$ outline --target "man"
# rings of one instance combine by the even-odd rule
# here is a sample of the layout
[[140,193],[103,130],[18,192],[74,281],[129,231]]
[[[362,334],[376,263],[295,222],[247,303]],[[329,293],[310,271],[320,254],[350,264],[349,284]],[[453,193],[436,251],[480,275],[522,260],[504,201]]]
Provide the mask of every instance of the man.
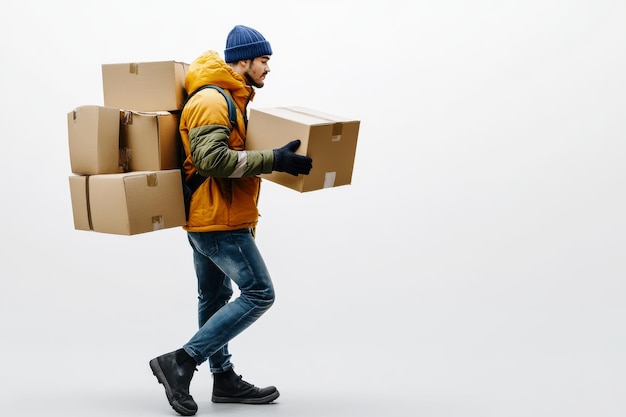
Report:
[[[258,319],[274,302],[274,290],[270,276],[254,240],[254,232],[258,219],[257,201],[260,189],[260,174],[276,171],[307,175],[312,167],[312,159],[295,153],[300,144],[297,139],[276,150],[245,151],[247,104],[254,98],[255,88],[262,88],[270,69],[268,65],[272,51],[270,44],[257,30],[239,24],[229,32],[223,61],[216,51],[206,51],[190,65],[184,82],[188,94],[207,84],[221,86],[237,106],[237,123],[231,130],[225,97],[210,87],[199,91],[188,100],[181,114],[180,132],[187,157],[184,166],[184,174],[188,180],[197,175],[207,177],[191,198],[188,220],[185,226],[193,252],[194,265],[198,283],[198,316],[200,328],[182,348],[150,360],[150,366],[159,383],[163,384],[170,404],[180,415],[195,415],[198,406],[188,391],[196,366],[208,360],[213,377],[212,402],[263,404],[274,401],[280,394],[274,386],[259,388],[245,381],[235,373],[227,343]],[[233,280],[239,288],[240,296],[231,302]]]

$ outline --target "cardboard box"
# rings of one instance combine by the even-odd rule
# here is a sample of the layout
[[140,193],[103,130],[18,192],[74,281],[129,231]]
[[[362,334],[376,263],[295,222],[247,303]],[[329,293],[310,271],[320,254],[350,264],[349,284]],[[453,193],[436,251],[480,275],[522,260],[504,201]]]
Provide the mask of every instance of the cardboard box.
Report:
[[86,175],[118,173],[123,171],[120,161],[120,109],[98,106],[81,106],[67,114],[68,137],[71,169],[73,173]]
[[69,177],[70,194],[72,206],[74,226],[75,230],[85,230],[87,231],[92,230],[88,199],[88,191],[87,182],[89,177],[85,175],[73,175]]
[[274,172],[270,174],[263,174],[262,177],[300,192],[304,192],[350,184],[351,182],[360,121],[295,106],[250,110],[246,142],[246,150],[276,149],[295,139],[301,139],[301,145],[296,153],[309,156],[313,161],[313,167],[309,175],[294,176],[283,172]]
[[75,229],[122,235],[132,235],[185,225],[185,213],[180,170],[164,170],[113,174],[85,176],[74,175],[69,177],[70,190]]
[[184,80],[189,65],[183,62],[171,61],[126,63],[112,64],[102,64],[102,80],[105,106],[128,110],[151,112],[156,111],[172,111],[181,109],[186,94],[184,88]]
[[125,171],[143,171],[175,169],[179,166],[178,159],[178,124],[179,116],[169,112],[139,112],[127,110],[122,112],[120,132],[120,141],[126,162]]

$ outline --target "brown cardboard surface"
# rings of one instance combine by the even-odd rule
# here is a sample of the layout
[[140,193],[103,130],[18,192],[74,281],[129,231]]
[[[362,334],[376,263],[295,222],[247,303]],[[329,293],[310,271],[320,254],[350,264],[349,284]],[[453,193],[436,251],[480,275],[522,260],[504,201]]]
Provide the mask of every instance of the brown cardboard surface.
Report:
[[92,175],[97,174],[118,173],[122,171],[119,155],[120,149],[120,110],[115,108],[91,105],[86,105],[75,109],[67,114],[68,141],[71,167],[71,171],[76,174]]
[[183,62],[171,61],[158,61],[156,62],[145,62],[102,64],[102,81],[105,106],[128,110],[151,112],[156,111],[172,111],[181,109],[185,97],[184,80],[189,65]]
[[75,227],[78,230],[92,230],[96,232],[125,235],[132,235],[185,225],[185,215],[180,170],[163,170],[87,176],[69,176]]
[[178,150],[177,137],[179,116],[169,112],[138,112],[137,111],[123,111],[120,132],[122,146],[125,150],[128,163],[126,171],[142,171],[174,169],[178,167]]
[[90,223],[88,202],[87,189],[87,180],[88,176],[78,175],[73,175],[69,177],[69,183],[74,225],[75,229],[88,231],[92,229]]

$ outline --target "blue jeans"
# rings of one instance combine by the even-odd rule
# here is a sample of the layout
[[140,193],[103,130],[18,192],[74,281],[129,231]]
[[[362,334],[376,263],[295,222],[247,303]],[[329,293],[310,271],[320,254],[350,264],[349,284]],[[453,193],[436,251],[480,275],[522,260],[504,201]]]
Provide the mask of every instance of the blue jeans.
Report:
[[[212,372],[225,372],[233,367],[228,350],[228,342],[248,327],[270,308],[275,298],[273,285],[269,274],[250,229],[219,232],[188,232],[188,238],[193,250],[194,264],[198,282],[198,311],[199,329],[193,337],[182,347],[199,365],[208,359]],[[233,294],[231,280],[239,287],[240,296],[229,302]]]

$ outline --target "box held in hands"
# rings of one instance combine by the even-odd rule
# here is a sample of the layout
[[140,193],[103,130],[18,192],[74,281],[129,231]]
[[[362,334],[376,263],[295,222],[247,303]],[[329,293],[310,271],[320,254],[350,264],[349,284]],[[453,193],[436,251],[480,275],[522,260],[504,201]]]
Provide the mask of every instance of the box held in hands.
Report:
[[301,144],[296,153],[309,156],[313,161],[313,167],[309,175],[294,176],[283,172],[274,172],[262,175],[262,177],[297,191],[304,192],[351,184],[360,121],[296,106],[256,109],[251,109],[249,118],[246,142],[246,150],[276,149],[295,139],[301,139]]

